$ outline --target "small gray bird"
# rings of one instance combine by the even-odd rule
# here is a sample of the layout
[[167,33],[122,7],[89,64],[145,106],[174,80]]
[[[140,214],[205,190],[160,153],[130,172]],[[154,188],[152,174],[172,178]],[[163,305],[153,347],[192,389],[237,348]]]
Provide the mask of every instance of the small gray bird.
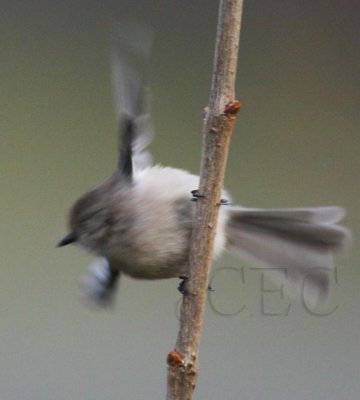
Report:
[[[141,74],[114,51],[113,58],[113,76],[117,97],[116,101],[121,135],[117,170],[108,178],[80,197],[70,210],[69,233],[59,242],[60,247],[74,242],[96,256],[82,285],[88,299],[100,306],[108,305],[112,300],[118,279],[122,273],[141,279],[160,279],[186,276],[195,205],[196,193],[200,178],[184,170],[154,165],[146,148],[152,137],[144,104],[144,92]],[[341,207],[266,209],[245,208],[240,206],[222,205],[220,209],[215,241],[214,256],[218,257],[226,248],[263,266],[275,268],[279,275],[298,294],[306,289],[306,296],[314,301],[329,294],[330,274],[334,267],[334,253],[346,248],[351,240],[350,230],[336,223],[346,214]],[[149,53],[149,45],[140,40],[132,44],[126,41],[127,51],[131,53],[127,59],[145,61]],[[230,200],[229,194],[224,191],[222,197]]]

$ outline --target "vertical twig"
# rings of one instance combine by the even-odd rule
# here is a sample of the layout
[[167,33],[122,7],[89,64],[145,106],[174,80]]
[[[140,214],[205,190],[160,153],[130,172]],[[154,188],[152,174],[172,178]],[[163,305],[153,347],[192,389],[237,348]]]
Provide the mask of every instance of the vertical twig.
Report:
[[235,116],[240,107],[240,102],[234,99],[234,92],[241,19],[243,0],[220,0],[212,84],[210,98],[203,129],[203,151],[202,156],[199,193],[205,197],[198,198],[189,259],[189,279],[186,284],[189,294],[183,297],[180,319],[180,327],[175,350],[168,354],[168,377],[167,400],[191,400],[196,383],[198,371],[198,352],[213,250],[219,203],[222,189],[229,144],[235,121]]

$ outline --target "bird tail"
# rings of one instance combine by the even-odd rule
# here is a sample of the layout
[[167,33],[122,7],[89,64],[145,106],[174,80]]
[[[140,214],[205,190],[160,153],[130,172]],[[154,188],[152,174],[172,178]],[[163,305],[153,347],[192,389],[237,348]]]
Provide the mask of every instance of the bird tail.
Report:
[[309,303],[316,304],[318,300],[328,297],[330,289],[330,278],[334,268],[334,253],[346,249],[351,241],[351,231],[336,223],[344,217],[345,211],[342,207],[333,207],[274,209],[251,209],[235,207],[230,210],[230,217],[227,227],[228,249],[239,253],[244,257],[261,265],[272,269],[271,276],[282,282],[298,295],[302,295]]

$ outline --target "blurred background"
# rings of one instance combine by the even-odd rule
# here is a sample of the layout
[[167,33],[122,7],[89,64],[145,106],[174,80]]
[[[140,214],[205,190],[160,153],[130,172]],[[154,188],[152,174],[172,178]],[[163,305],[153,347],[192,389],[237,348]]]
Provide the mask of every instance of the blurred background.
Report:
[[[89,310],[79,301],[78,282],[92,259],[75,247],[54,248],[66,229],[67,210],[79,195],[112,172],[116,164],[117,138],[110,73],[109,38],[109,17],[143,21],[154,29],[155,43],[148,71],[153,119],[157,134],[151,150],[157,162],[198,172],[201,147],[202,109],[207,105],[211,77],[218,2],[161,0],[155,1],[18,1],[0,0],[0,139],[1,159],[0,230],[1,256],[0,279],[0,400],[165,399],[167,353],[173,348],[177,333],[177,313],[180,297],[176,280],[149,282],[122,279],[115,307],[102,313]],[[254,207],[291,207],[339,204],[349,210],[345,223],[354,230],[354,244],[349,254],[337,256],[333,295],[330,303],[312,310],[299,299],[282,298],[280,289],[262,277],[262,272],[228,254],[216,262],[213,269],[213,288],[207,309],[201,346],[199,379],[195,399],[359,399],[360,339],[360,274],[357,236],[360,225],[359,61],[360,11],[358,1],[315,1],[255,0],[244,3],[236,96],[244,102],[231,146],[225,183],[235,202]]]

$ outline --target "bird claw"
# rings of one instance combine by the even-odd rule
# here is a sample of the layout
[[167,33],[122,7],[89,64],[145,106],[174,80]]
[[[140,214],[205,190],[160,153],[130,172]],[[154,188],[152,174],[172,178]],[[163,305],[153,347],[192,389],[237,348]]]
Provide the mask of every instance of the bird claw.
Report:
[[190,294],[190,292],[186,286],[186,284],[189,278],[187,277],[189,276],[181,276],[178,278],[182,280],[181,281],[178,286],[178,289],[181,294],[185,296]]
[[[191,191],[192,196],[193,196],[191,200],[193,201],[197,201],[198,198],[202,198],[206,197],[204,195],[200,194],[198,189],[196,189]],[[220,199],[220,203],[219,201],[218,205],[228,205],[230,204],[229,200],[225,199]]]
[[226,199],[220,199],[220,203],[219,201],[218,205],[229,205],[230,203],[230,201]]
[[200,194],[198,189],[194,189],[196,190],[192,190],[191,193],[193,197],[191,200],[193,201],[197,201],[198,198],[202,198],[206,196]]
[[[181,281],[178,286],[178,289],[181,294],[185,296],[188,295],[192,294],[186,286],[186,284],[189,278],[188,276],[181,276],[178,278],[182,280]],[[214,290],[209,283],[207,290],[210,292],[214,292]]]

